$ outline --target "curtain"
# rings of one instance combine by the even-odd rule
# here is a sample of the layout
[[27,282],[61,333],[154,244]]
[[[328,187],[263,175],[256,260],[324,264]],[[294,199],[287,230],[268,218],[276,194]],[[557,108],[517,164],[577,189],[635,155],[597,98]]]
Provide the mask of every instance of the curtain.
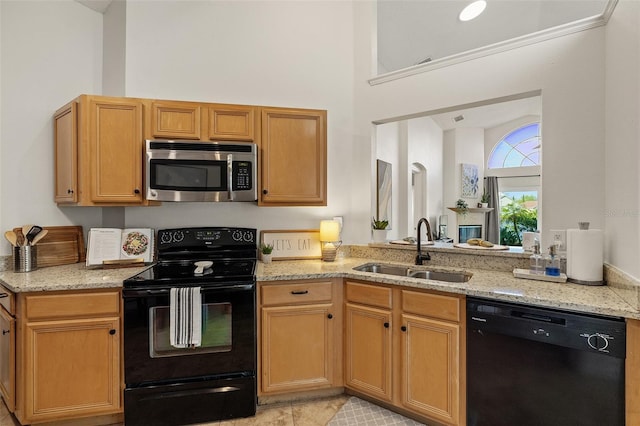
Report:
[[489,207],[494,209],[485,215],[485,226],[486,232],[485,239],[496,244],[500,244],[500,215],[498,178],[494,176],[484,177],[484,191],[490,196],[489,201]]

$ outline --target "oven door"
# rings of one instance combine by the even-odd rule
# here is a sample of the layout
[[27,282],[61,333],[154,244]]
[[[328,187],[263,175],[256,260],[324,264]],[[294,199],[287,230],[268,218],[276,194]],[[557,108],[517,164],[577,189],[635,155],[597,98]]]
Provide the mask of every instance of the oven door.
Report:
[[256,320],[255,283],[249,284],[230,284],[219,287],[202,287],[202,346],[191,349],[174,348],[169,342],[170,312],[170,288],[130,289],[123,289],[124,307],[124,349],[125,383],[129,387],[186,380],[190,378],[215,377],[233,374],[254,375],[256,368]]

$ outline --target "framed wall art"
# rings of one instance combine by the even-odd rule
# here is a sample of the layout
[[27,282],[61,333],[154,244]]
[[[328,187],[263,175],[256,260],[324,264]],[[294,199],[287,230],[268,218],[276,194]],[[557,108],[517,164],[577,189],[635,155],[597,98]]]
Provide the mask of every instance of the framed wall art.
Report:
[[473,164],[466,164],[462,163],[461,180],[462,184],[461,197],[466,198],[477,198],[478,196],[479,183],[478,170],[478,166]]

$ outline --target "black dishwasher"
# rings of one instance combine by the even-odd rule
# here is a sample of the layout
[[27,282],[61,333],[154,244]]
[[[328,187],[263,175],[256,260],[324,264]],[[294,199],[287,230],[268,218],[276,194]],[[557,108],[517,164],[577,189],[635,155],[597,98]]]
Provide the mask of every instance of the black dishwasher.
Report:
[[625,319],[575,313],[475,298],[467,298],[467,417],[469,426],[623,426],[625,422],[624,388],[626,337]]

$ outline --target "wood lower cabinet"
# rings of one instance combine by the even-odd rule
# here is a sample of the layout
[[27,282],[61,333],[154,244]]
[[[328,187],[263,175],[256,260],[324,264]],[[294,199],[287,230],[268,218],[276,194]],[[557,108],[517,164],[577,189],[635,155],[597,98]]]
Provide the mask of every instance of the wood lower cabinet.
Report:
[[322,280],[320,281],[297,281],[266,283],[259,283],[260,314],[259,319],[259,395],[264,395],[325,389],[342,386],[341,349],[341,288],[340,281]]
[[292,205],[305,206],[327,206],[327,179],[326,175],[327,161],[326,110],[307,110],[276,108],[264,108],[260,111],[262,116],[261,149],[261,181],[259,205],[266,206],[287,206]]
[[15,379],[15,372],[16,366],[15,357],[16,331],[15,308],[15,294],[0,285],[0,329],[2,333],[0,336],[0,393],[9,411],[13,412],[15,408],[15,392],[16,388]]
[[392,350],[391,331],[392,323],[391,300],[391,289],[348,282],[346,286],[345,322],[345,385],[385,401],[392,401]]
[[122,413],[120,351],[121,347],[120,324],[120,294],[118,290],[108,291],[91,292],[69,292],[50,294],[19,294],[18,311],[18,320],[21,324],[17,348],[18,362],[17,369],[19,390],[16,403],[16,417],[24,424],[64,420],[84,417]]
[[60,204],[69,204],[81,206],[112,206],[141,205],[145,203],[143,195],[143,105],[141,100],[132,98],[116,98],[87,95],[82,95],[58,110],[54,116],[55,164],[55,201]]
[[411,413],[427,420],[448,425],[461,425],[466,423],[465,410],[466,403],[464,381],[465,362],[464,353],[464,297],[406,290],[368,283],[347,281],[345,287],[345,386],[353,390],[397,408],[403,413]]

